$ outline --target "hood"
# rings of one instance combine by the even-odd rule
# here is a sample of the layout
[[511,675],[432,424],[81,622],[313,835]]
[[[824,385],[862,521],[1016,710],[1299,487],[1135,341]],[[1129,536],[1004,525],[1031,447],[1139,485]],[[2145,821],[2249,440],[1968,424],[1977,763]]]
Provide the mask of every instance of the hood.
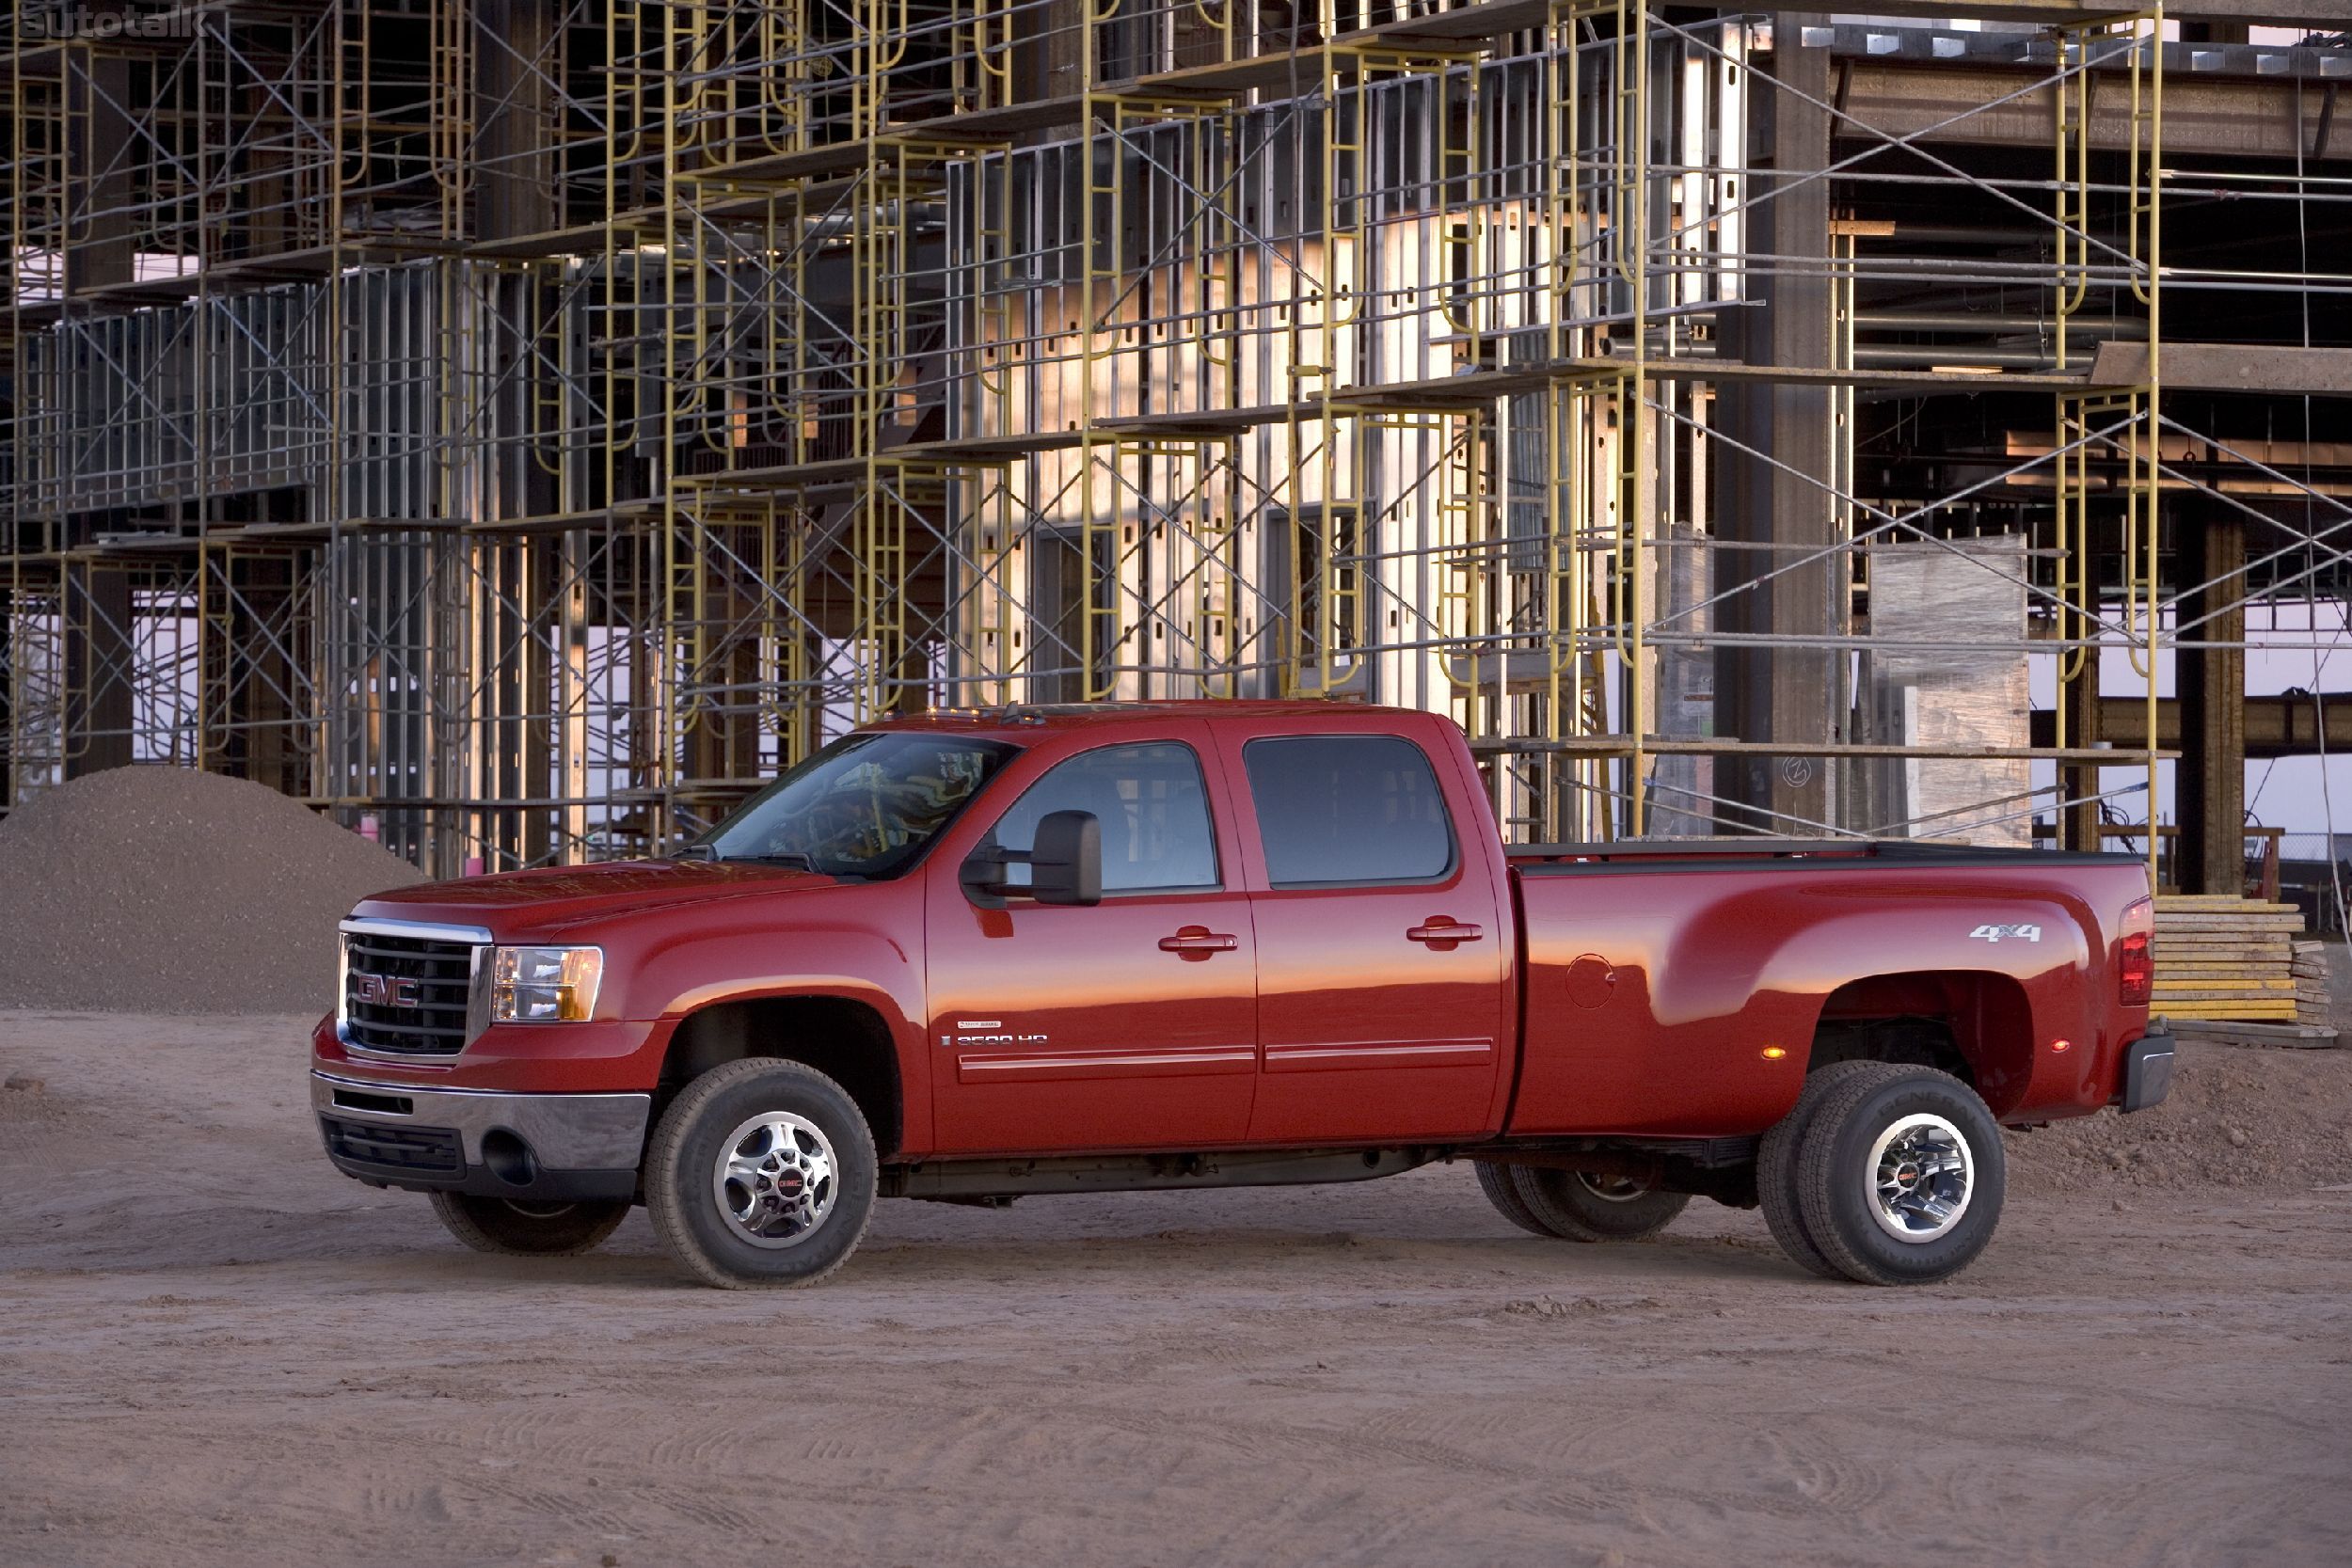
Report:
[[562,927],[732,897],[837,887],[838,879],[786,865],[690,860],[614,863],[526,870],[406,887],[369,896],[352,911],[358,916],[485,927],[500,937],[548,931]]

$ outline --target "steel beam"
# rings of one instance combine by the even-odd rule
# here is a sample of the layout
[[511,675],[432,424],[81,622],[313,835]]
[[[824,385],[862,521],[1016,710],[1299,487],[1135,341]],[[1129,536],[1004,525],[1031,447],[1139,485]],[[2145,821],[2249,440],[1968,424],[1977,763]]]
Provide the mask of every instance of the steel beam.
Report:
[[[2242,719],[2244,759],[2253,761],[2316,755],[2352,755],[2352,692],[2296,692],[2245,696],[2237,704]],[[2101,707],[2110,733],[2137,736],[2144,726],[2144,703],[2137,696],[2104,698]],[[2161,752],[2182,750],[2182,705],[2174,698],[2163,698],[2158,703],[2157,750]],[[2032,715],[2032,737],[2035,747],[2047,747],[2055,740],[2055,718],[2049,709],[2039,709]],[[2070,729],[2069,745],[2079,744]]]
[[[2032,85],[2050,73],[2045,66],[1958,60],[1943,66],[1849,59],[1841,136],[1861,140],[1917,136],[1923,143],[2041,149],[2051,143],[2055,89]],[[2232,156],[2313,160],[2323,155],[2335,84],[2278,77],[2209,77],[2167,73],[2164,135],[2167,157]],[[2089,137],[2093,150],[2111,152],[2128,147],[2129,125],[2108,115],[2093,119]],[[2344,137],[2337,135],[2332,151],[2341,158]]]

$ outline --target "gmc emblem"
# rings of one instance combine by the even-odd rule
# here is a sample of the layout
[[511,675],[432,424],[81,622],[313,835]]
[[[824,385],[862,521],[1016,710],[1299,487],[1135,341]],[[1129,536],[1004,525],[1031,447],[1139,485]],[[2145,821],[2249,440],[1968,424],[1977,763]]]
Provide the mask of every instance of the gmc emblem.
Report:
[[368,974],[354,975],[354,1001],[364,1005],[415,1009],[422,1004],[421,982],[412,978],[398,978]]

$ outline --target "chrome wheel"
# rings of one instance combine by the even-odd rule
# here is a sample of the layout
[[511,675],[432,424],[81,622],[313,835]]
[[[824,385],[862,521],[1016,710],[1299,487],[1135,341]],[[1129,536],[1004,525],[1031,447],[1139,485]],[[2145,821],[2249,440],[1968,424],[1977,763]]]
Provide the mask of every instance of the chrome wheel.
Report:
[[1575,1178],[1590,1195],[1602,1200],[1614,1203],[1629,1203],[1647,1196],[1651,1190],[1647,1183],[1624,1175],[1599,1175],[1578,1171]]
[[1924,1243],[1946,1234],[1959,1223],[1968,1209],[1974,1185],[1975,1163],[1968,1142],[1953,1122],[1936,1115],[1916,1114],[1900,1117],[1878,1135],[1866,1164],[1864,1180],[1871,1216],[1885,1233],[1906,1243]]
[[768,1250],[787,1248],[804,1242],[821,1227],[832,1211],[836,1192],[836,1161],[832,1144],[815,1123],[790,1112],[771,1111],[749,1118],[724,1141],[713,1173],[713,1189],[721,1213],[739,1238]]

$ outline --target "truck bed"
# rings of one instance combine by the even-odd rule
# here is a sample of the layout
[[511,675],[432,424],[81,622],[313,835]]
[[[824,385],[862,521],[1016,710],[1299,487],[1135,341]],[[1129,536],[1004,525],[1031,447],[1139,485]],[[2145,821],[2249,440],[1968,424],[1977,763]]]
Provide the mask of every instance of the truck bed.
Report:
[[1979,1087],[1997,1117],[2030,1107],[2031,1118],[2088,1113],[2109,1101],[2126,1020],[2083,978],[2112,974],[2120,914],[2147,893],[2145,863],[2133,856],[1787,840],[1715,840],[1524,847],[1508,851],[1524,939],[1524,1058],[1508,1126],[1514,1135],[1579,1133],[1714,1137],[1769,1123],[1794,1100],[1820,1025],[1885,1020],[1944,1030],[1979,1069]]

